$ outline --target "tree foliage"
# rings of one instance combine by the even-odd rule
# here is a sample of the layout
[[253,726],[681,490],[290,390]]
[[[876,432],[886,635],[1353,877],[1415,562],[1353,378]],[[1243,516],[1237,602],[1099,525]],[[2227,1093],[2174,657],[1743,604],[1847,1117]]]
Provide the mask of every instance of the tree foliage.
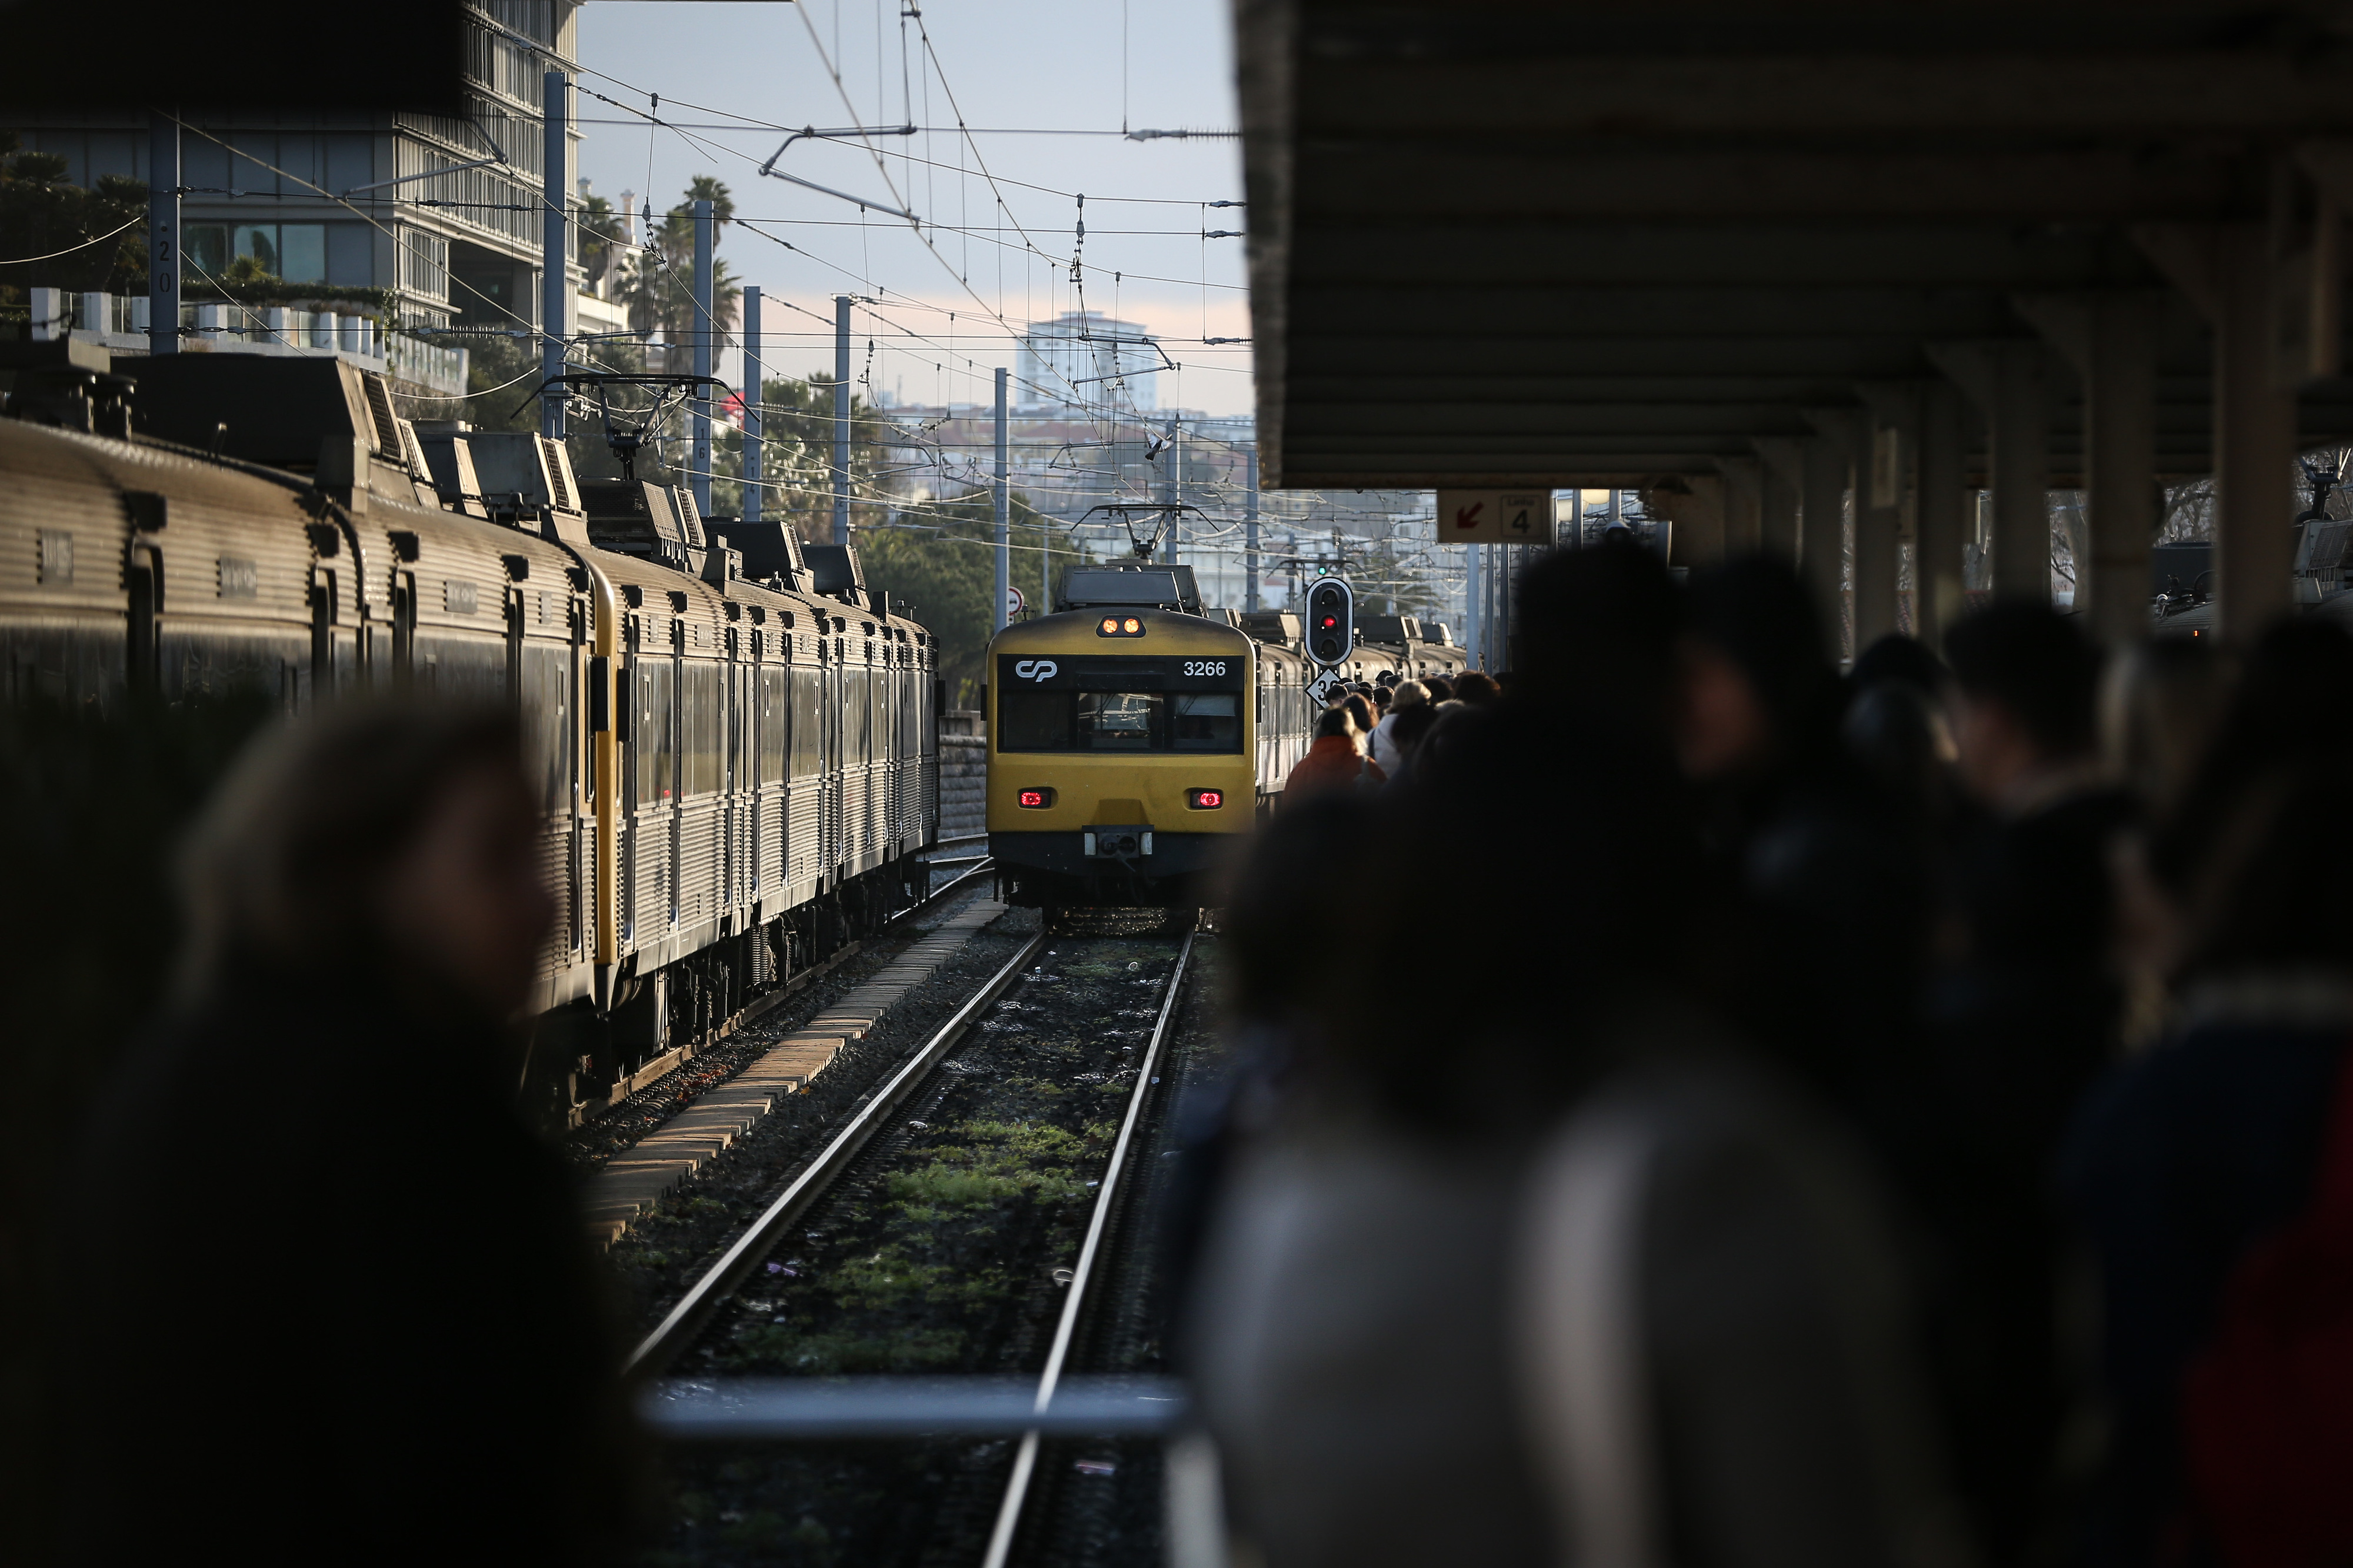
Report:
[[146,183],[116,175],[101,175],[92,189],[69,183],[67,160],[56,154],[14,151],[18,140],[14,132],[0,134],[0,285],[9,289],[12,302],[22,303],[26,289],[48,286],[72,292],[143,293],[146,289]]
[[[910,605],[910,612],[940,639],[939,677],[945,682],[949,707],[975,707],[985,674],[986,647],[994,629],[994,578],[993,517],[990,498],[983,490],[865,526],[854,534],[867,582]],[[1017,492],[1008,501],[1009,582],[1022,591],[1033,613],[1039,607],[1042,585],[1041,548],[1049,550],[1057,582],[1071,560],[1060,528]]]

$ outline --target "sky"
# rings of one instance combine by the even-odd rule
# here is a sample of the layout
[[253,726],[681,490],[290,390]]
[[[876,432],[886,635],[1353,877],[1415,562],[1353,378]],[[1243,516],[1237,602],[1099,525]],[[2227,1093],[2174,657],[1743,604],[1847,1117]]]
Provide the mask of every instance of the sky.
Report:
[[[1182,370],[1159,374],[1158,402],[1221,416],[1251,412],[1249,346],[1200,341],[1250,336],[1242,239],[1202,235],[1244,227],[1242,209],[1205,205],[1241,198],[1240,144],[1233,140],[1129,140],[1121,131],[1237,129],[1229,14],[1223,0],[595,0],[579,13],[581,172],[607,200],[651,191],[657,215],[681,199],[691,177],[712,173],[730,186],[742,224],[727,229],[719,249],[743,282],[761,287],[769,374],[831,373],[833,294],[855,294],[852,372],[896,401],[984,403],[1022,324],[1083,306],[1146,325]],[[916,135],[797,141],[776,167],[856,198],[915,213],[922,226],[758,173],[793,128],[896,127],[913,122]],[[721,374],[733,381],[741,363],[730,353]]]

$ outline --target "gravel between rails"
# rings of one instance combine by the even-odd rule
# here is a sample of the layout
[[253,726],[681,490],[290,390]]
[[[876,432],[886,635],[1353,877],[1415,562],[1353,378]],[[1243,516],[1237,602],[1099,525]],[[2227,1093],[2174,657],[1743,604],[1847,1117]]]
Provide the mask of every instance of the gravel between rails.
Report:
[[[671,1369],[672,1375],[877,1372],[1035,1373],[1062,1302],[1054,1265],[1073,1262],[1101,1173],[1180,940],[1146,931],[1058,939],[933,1076]],[[938,1439],[913,1443],[722,1447],[672,1451],[673,1521],[651,1563],[970,1565],[987,1542],[1014,1445],[1010,1440]],[[1163,1058],[1145,1127],[1162,1124],[1188,1056],[1198,1055],[1208,1012],[1191,974],[1173,1027],[1179,1058]],[[1140,1372],[1156,1365],[1162,1333],[1114,1333],[1141,1351],[1123,1359]],[[1155,1164],[1123,1229],[1144,1234],[1150,1191],[1165,1184],[1166,1161]],[[1130,1283],[1106,1277],[1098,1301],[1132,1324]],[[1157,1540],[1156,1509],[1149,1510],[1124,1537]],[[1148,1241],[1128,1241],[1122,1256],[1150,1255]]]

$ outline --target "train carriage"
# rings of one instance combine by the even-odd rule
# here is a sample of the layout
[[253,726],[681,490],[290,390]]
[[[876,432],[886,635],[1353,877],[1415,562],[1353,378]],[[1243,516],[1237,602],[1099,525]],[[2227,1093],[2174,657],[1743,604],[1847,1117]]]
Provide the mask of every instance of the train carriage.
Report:
[[912,857],[937,837],[934,648],[927,633],[865,591],[824,593],[797,556],[771,582],[744,580],[737,552],[706,537],[687,499],[656,485],[580,485],[559,441],[398,420],[381,379],[338,360],[196,355],[139,363],[124,381],[60,343],[47,363],[15,367],[0,442],[0,668],[9,697],[111,709],[135,687],[174,700],[259,687],[298,715],[333,694],[381,689],[514,704],[545,815],[539,858],[557,905],[533,1003],[550,1049],[535,1050],[533,1099],[571,1118],[618,1096],[709,1037],[745,994],[879,922],[920,874]]
[[1187,906],[1211,901],[1216,874],[1254,821],[1266,789],[1260,734],[1260,646],[1241,629],[1202,615],[1187,568],[1070,572],[1060,612],[1007,627],[992,641],[988,653],[987,822],[990,846],[1012,902],[1054,909],[1083,905]]

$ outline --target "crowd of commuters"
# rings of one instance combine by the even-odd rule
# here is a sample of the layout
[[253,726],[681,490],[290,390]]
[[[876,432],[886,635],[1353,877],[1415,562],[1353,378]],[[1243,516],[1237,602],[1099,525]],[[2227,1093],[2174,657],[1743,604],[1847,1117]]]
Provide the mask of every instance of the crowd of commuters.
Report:
[[[1651,552],[1613,545],[1549,557],[1524,577],[1513,676],[1398,684],[1372,725],[1355,697],[1335,705],[1234,891],[1229,981],[1242,1062],[1218,1105],[1193,1108],[1191,1146],[1217,1192],[1189,1267],[1188,1365],[1223,1447],[1235,1527],[1271,1568],[1386,1563],[2308,1564],[2353,1561],[2353,908],[2333,889],[2326,826],[2353,784],[2353,635],[2309,616],[2232,653],[2183,640],[2102,656],[2073,619],[2040,604],[1992,602],[1956,624],[1939,649],[1890,637],[1839,671],[1823,616],[1786,566],[1741,559],[1674,581]],[[1449,984],[1406,969],[1362,984],[1364,954],[1478,952]]]

